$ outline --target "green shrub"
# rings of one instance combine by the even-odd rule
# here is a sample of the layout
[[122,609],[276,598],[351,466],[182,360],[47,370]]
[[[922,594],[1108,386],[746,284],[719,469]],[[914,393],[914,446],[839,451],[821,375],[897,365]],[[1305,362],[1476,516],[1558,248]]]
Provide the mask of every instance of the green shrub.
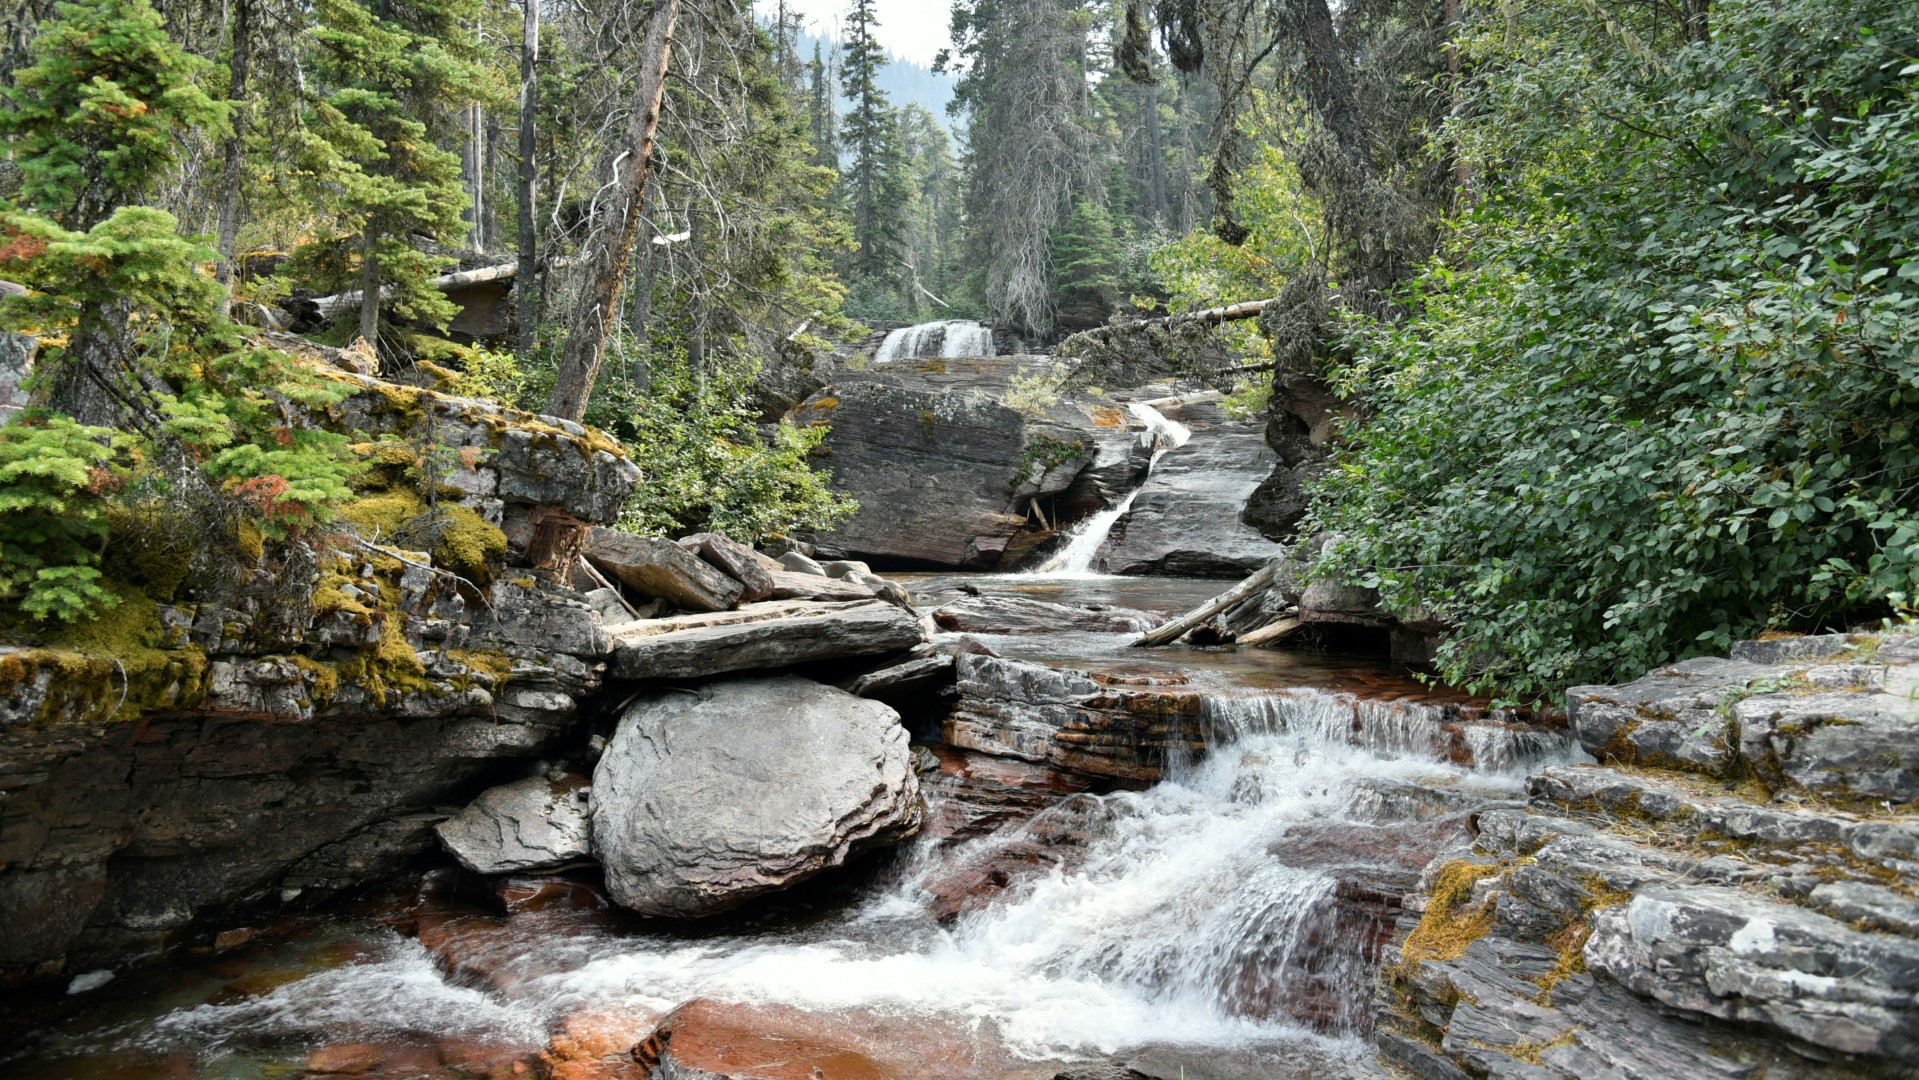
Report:
[[1919,584],[1919,260],[1919,65],[1911,61],[1919,9],[1890,0],[1733,0],[1713,7],[1711,40],[1693,43],[1651,15],[1602,19],[1574,0],[1554,0],[1489,20],[1464,40],[1478,89],[1454,131],[1484,189],[1450,232],[1450,248],[1414,285],[1410,320],[1350,327],[1356,362],[1332,377],[1369,407],[1319,484],[1315,526],[1341,535],[1323,572],[1378,586],[1387,608],[1435,610],[1455,627],[1438,660],[1447,678],[1530,696],[1576,681],[1617,678],[1769,628],[1812,629],[1880,615]]

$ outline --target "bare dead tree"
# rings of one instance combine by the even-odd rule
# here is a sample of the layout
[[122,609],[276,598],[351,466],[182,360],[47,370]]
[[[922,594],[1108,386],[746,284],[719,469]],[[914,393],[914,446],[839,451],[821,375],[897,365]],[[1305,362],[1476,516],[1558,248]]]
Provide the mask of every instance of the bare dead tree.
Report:
[[640,220],[640,208],[651,165],[670,59],[673,29],[680,13],[680,0],[664,0],[650,18],[627,129],[627,159],[613,198],[613,206],[587,254],[584,295],[580,297],[548,408],[551,414],[574,420],[582,419],[606,351],[608,336],[616,324],[629,260]]

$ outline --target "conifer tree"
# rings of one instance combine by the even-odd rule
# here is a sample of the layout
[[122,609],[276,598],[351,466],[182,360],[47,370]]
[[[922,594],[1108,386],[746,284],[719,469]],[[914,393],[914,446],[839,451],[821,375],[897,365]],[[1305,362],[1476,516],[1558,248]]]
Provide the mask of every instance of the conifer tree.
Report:
[[476,63],[471,28],[480,0],[317,0],[314,6],[315,71],[328,88],[309,119],[319,160],[308,167],[333,170],[320,179],[331,188],[343,222],[355,227],[361,294],[360,336],[377,346],[381,299],[407,317],[443,323],[455,309],[425,282],[447,262],[421,251],[418,239],[456,244],[467,229],[460,155],[444,147],[457,137],[456,115],[475,100],[485,74]]
[[887,94],[878,86],[877,77],[888,61],[873,32],[878,25],[871,0],[855,0],[848,19],[840,86],[850,105],[840,130],[849,159],[845,175],[858,250],[853,261],[853,276],[871,282],[897,278],[900,260],[902,214],[909,194],[905,184],[906,156],[897,113],[889,106]]

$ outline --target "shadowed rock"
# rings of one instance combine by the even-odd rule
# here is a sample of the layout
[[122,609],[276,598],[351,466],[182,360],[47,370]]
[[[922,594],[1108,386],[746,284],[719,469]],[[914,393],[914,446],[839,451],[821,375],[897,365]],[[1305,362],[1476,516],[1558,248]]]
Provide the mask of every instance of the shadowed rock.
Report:
[[931,615],[942,630],[994,634],[1032,634],[1065,631],[1136,633],[1152,629],[1165,622],[1165,616],[1157,613],[1109,605],[1071,606],[1011,596],[979,596],[960,599],[934,610]]
[[597,526],[589,534],[584,554],[596,567],[644,595],[663,599],[691,611],[723,611],[731,608],[742,598],[744,586],[676,543],[658,538],[637,536]]
[[436,826],[436,832],[449,852],[465,867],[480,874],[501,874],[527,870],[557,868],[589,858],[588,832],[586,812],[589,800],[586,777],[564,776],[554,780],[540,775],[488,790],[456,816]]

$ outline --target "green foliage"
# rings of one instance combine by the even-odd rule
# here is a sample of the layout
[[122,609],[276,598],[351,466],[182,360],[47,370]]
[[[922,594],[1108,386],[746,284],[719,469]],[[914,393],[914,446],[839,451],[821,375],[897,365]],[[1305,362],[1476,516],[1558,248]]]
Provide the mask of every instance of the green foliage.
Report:
[[108,532],[108,515],[103,493],[123,475],[111,430],[84,426],[62,416],[0,427],[0,599],[37,619],[73,620],[118,603],[118,596],[104,587],[98,565]]
[[146,192],[179,157],[178,133],[187,128],[224,125],[229,107],[208,97],[194,81],[209,65],[168,40],[161,18],[146,0],[90,0],[86,3],[61,3],[33,43],[33,63],[13,73],[13,85],[4,92],[9,108],[0,112],[0,131],[13,141],[12,151],[21,168],[20,202],[83,231],[104,218],[116,207]]
[[1435,612],[1456,627],[1438,660],[1446,678],[1533,696],[1574,681],[1614,679],[1772,627],[1807,630],[1885,613],[1919,587],[1919,258],[1919,65],[1910,61],[1919,13],[1893,0],[1731,0],[1714,8],[1711,40],[1692,42],[1679,26],[1600,19],[1585,4],[1558,0],[1489,22],[1465,40],[1482,91],[1455,132],[1488,188],[1451,230],[1451,250],[1417,280],[1408,322],[1350,326],[1356,364],[1334,377],[1369,407],[1320,485],[1316,526],[1342,535],[1323,571],[1378,585],[1387,608]]
[[[645,474],[624,514],[620,527],[643,534],[680,534],[698,531],[719,531],[745,543],[799,529],[826,528],[855,512],[858,503],[829,489],[829,475],[812,469],[808,462],[829,430],[823,426],[798,427],[788,420],[762,428],[750,400],[758,363],[703,371],[680,351],[648,355],[649,380],[643,385],[604,379],[587,418],[620,438]],[[623,359],[610,356],[609,367]]]
[[[461,183],[459,156],[440,144],[452,135],[452,113],[491,90],[485,71],[473,61],[477,48],[470,29],[479,0],[400,0],[372,5],[356,0],[318,0],[313,9],[314,69],[330,91],[313,101],[301,133],[302,172],[314,181],[313,194],[333,207],[360,260],[375,259],[379,280],[394,293],[385,306],[407,318],[443,325],[457,309],[425,281],[446,268],[450,260],[421,251],[417,236],[455,244],[465,230],[463,214],[470,203]],[[334,245],[333,265],[344,271],[338,236],[313,242]],[[315,266],[328,261],[309,252]],[[331,285],[348,284],[344,272]]]

